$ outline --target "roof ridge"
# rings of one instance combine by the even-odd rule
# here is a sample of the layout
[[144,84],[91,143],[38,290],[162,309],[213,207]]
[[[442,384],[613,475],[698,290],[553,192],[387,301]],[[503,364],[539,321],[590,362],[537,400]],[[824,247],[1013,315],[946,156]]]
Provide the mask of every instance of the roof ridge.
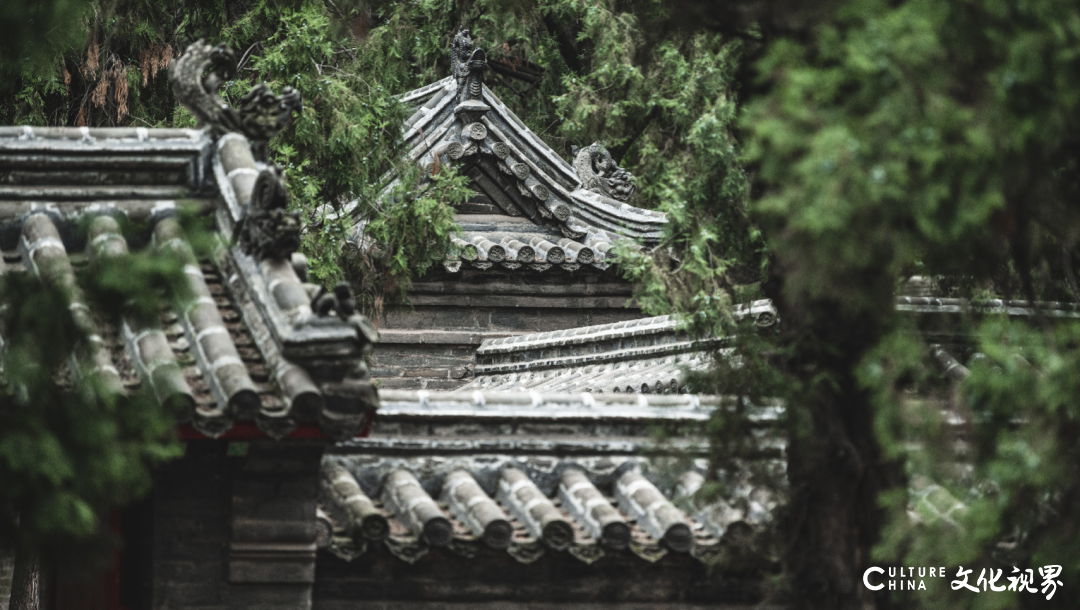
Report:
[[[641,329],[646,328],[660,332],[665,330],[674,329],[678,323],[669,319],[673,316],[667,315],[653,317],[553,331],[550,331],[485,340],[477,351],[478,355],[539,347],[559,339],[569,339],[571,343],[583,343],[609,332],[626,329]],[[514,349],[499,349],[512,346]]]

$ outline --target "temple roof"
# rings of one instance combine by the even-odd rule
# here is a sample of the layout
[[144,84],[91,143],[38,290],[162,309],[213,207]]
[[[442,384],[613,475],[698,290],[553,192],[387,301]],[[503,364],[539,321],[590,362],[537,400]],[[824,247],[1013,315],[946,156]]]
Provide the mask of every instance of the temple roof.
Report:
[[[582,456],[568,457],[486,455],[448,459],[440,456],[388,457],[331,456],[322,466],[327,512],[338,534],[329,548],[348,561],[368,551],[370,545],[384,545],[396,556],[412,564],[434,548],[443,548],[464,558],[475,556],[481,545],[503,551],[520,563],[531,563],[546,553],[565,553],[585,563],[592,563],[609,554],[631,553],[651,563],[670,553],[685,553],[705,563],[719,562],[741,546],[751,547],[772,528],[776,497],[766,487],[743,480],[719,502],[700,506],[690,503],[690,496],[704,485],[704,460],[678,474],[655,468],[650,460],[626,456]],[[756,560],[768,558],[763,548]]]
[[0,248],[4,253],[0,273],[35,273],[42,281],[68,287],[72,303],[83,303],[74,273],[105,257],[122,256],[130,250],[156,249],[179,255],[195,299],[182,310],[163,309],[159,320],[145,327],[125,320],[119,328],[110,327],[91,312],[75,316],[91,337],[90,366],[116,392],[127,392],[146,385],[161,402],[177,406],[184,421],[206,436],[219,437],[240,422],[251,422],[270,437],[282,438],[304,423],[318,423],[328,435],[343,439],[361,431],[378,403],[374,388],[366,379],[362,358],[370,343],[360,320],[316,313],[302,255],[286,259],[253,251],[242,237],[230,247],[223,238],[213,260],[196,258],[175,214],[183,205],[215,214],[219,235],[231,237],[246,217],[258,217],[257,184],[273,184],[276,174],[254,160],[246,137],[233,133],[214,138],[206,130],[0,127]]
[[[405,140],[410,160],[431,163],[435,151],[466,167],[466,171],[506,214],[526,217],[538,224],[546,218],[569,233],[587,232],[600,235],[629,237],[648,244],[658,242],[667,221],[665,214],[636,207],[588,189],[574,167],[538,137],[485,85],[482,89],[482,100],[488,108],[480,113],[478,122],[465,122],[478,116],[458,109],[458,88],[453,76],[401,96],[401,101],[415,110],[406,123]],[[458,150],[454,143],[462,147],[461,155],[455,156]],[[545,187],[537,195],[537,184]]]
[[[651,247],[659,242],[667,219],[663,213],[636,207],[626,202],[634,191],[633,177],[618,167],[598,142],[576,153],[574,164],[566,161],[533,132],[482,82],[487,60],[477,59],[462,63],[457,53],[463,52],[470,57],[483,57],[483,50],[471,46],[467,33],[461,43],[465,51],[455,48],[454,75],[398,97],[411,111],[403,136],[408,161],[416,163],[429,172],[448,164],[469,178],[475,195],[458,209],[457,221],[464,233],[456,243],[460,254],[445,264],[453,272],[466,265],[482,269],[503,268],[542,271],[556,267],[571,271],[586,265],[606,269],[611,263],[610,247],[622,239],[638,247]],[[357,204],[345,208],[356,214]]]
[[[691,497],[705,482],[709,472],[702,426],[715,409],[734,408],[737,398],[705,396],[641,396],[522,392],[468,392],[382,391],[383,405],[372,436],[337,444],[324,459],[322,505],[336,537],[327,542],[330,551],[349,561],[380,546],[411,564],[436,548],[468,559],[484,548],[504,551],[515,561],[530,564],[546,553],[566,554],[588,564],[610,555],[631,554],[653,563],[670,553],[687,554],[705,563],[722,562],[738,555],[744,561],[770,561],[768,539],[773,531],[773,512],[783,501],[765,482],[783,479],[783,444],[771,431],[780,411],[774,406],[746,406],[752,415],[756,451],[719,473],[724,491],[707,503]],[[657,439],[656,429],[665,429],[667,441]]]
[[[685,321],[672,314],[623,322],[484,340],[477,350],[474,378],[457,390],[608,393],[667,394],[686,392],[685,381],[688,372],[707,370],[712,356],[725,354],[726,337],[691,338],[685,329]],[[1026,317],[1041,315],[1051,320],[1080,317],[1080,305],[1073,303],[1008,300],[972,300],[926,296],[899,296],[895,299],[897,312],[914,318],[921,333],[944,354],[950,349],[969,357],[973,354],[967,332],[957,317],[963,314]],[[768,328],[779,322],[770,300],[760,300],[734,308],[734,319],[751,319],[756,328]]]

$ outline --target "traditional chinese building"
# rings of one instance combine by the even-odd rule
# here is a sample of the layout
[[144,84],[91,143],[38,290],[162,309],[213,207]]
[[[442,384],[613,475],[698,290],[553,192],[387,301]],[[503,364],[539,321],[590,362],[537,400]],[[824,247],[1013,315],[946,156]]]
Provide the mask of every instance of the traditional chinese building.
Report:
[[[207,126],[205,130],[0,127],[0,226],[1,272],[34,274],[43,282],[66,289],[78,322],[91,337],[85,363],[112,391],[122,393],[142,386],[179,411],[187,455],[158,472],[154,496],[115,520],[125,540],[124,555],[113,574],[94,583],[71,582],[63,572],[50,576],[42,591],[48,608],[309,607],[316,552],[316,476],[325,446],[363,433],[379,402],[363,361],[375,337],[373,329],[349,307],[347,294],[322,294],[306,281],[303,256],[293,256],[300,235],[298,218],[284,210],[284,188],[278,172],[259,158],[259,140],[272,134],[228,129],[231,121],[259,110],[225,108],[201,75],[229,56],[195,44],[171,69],[179,97]],[[155,324],[126,321],[118,327],[105,326],[83,305],[74,270],[137,249],[168,250],[181,258],[194,301],[183,310],[166,310]],[[230,247],[223,243],[211,259],[197,260],[176,217],[181,205],[213,214],[221,235],[238,237]],[[228,442],[219,439],[242,439],[240,460],[228,461]],[[272,106],[289,107],[288,92]]]
[[[201,130],[0,127],[0,247],[4,273],[31,273],[47,283],[74,287],[74,271],[136,249],[168,250],[180,255],[195,301],[182,310],[165,310],[155,324],[104,325],[91,313],[78,320],[96,339],[87,355],[94,371],[118,393],[143,388],[181,411],[185,456],[160,468],[151,497],[112,519],[125,544],[114,570],[89,583],[46,570],[42,587],[44,608],[265,608],[438,607],[642,604],[675,608],[714,603],[752,604],[762,599],[761,576],[774,566],[770,535],[777,499],[758,486],[748,471],[731,472],[726,503],[696,507],[688,498],[706,480],[699,424],[726,402],[714,397],[588,393],[601,387],[451,393],[384,388],[378,425],[370,428],[380,401],[363,361],[376,337],[371,326],[354,311],[347,288],[328,291],[307,282],[305,259],[295,253],[300,223],[286,208],[280,172],[265,160],[265,143],[300,102],[294,93],[256,89],[234,110],[214,95],[228,51],[195,44],[169,72],[179,99],[202,121]],[[405,97],[427,110],[410,121],[420,163],[442,153],[474,179],[475,196],[460,211],[460,258],[419,283],[413,303],[443,315],[440,329],[466,350],[452,356],[470,365],[481,338],[606,323],[579,336],[614,362],[629,343],[620,324],[641,314],[621,308],[630,292],[609,270],[611,246],[623,238],[645,246],[657,240],[664,217],[623,204],[633,185],[597,146],[579,153],[576,169],[546,148],[482,84],[483,55],[460,36],[455,41],[455,76]],[[185,205],[213,216],[222,244],[209,258],[195,257],[176,215]],[[694,359],[674,325],[655,324],[637,336],[656,358]],[[437,280],[453,286],[435,294],[471,294],[487,306],[487,326],[450,323],[466,309],[451,298],[418,299]],[[407,368],[408,343],[390,341],[375,366]],[[496,347],[526,360],[543,335]],[[661,447],[650,436],[659,426],[674,439]],[[384,337],[425,330],[388,326]],[[764,408],[759,425],[766,431],[776,413]],[[415,138],[425,130],[438,152]],[[764,448],[781,470],[777,446]]]
[[399,97],[412,111],[403,135],[409,160],[431,169],[438,155],[440,166],[451,166],[469,178],[474,195],[457,207],[460,257],[414,281],[409,297],[412,308],[390,309],[380,321],[381,343],[371,372],[384,388],[453,389],[468,376],[475,349],[486,339],[612,323],[643,317],[639,309],[627,306],[633,288],[612,268],[613,245],[620,241],[647,248],[659,242],[666,219],[663,214],[627,204],[634,192],[633,177],[618,167],[600,143],[584,147],[570,163],[539,138],[483,83],[487,65],[485,52],[472,44],[468,31],[459,31],[452,42],[452,75]]
[[[685,394],[684,371],[706,366],[698,350],[721,340],[690,341],[673,318],[647,318],[624,306],[631,290],[610,268],[612,246],[622,240],[647,248],[658,242],[664,216],[627,205],[634,184],[596,144],[577,152],[572,163],[555,154],[483,85],[484,55],[462,31],[454,40],[452,76],[402,96],[415,110],[405,131],[412,161],[428,166],[438,157],[469,177],[476,195],[458,208],[458,257],[414,284],[415,315],[392,310],[382,320],[372,375],[383,381],[377,392],[364,363],[376,337],[342,286],[330,292],[307,282],[305,259],[295,253],[300,223],[285,208],[280,174],[265,158],[265,144],[300,99],[258,88],[234,110],[215,97],[218,69],[232,59],[226,50],[193,45],[170,71],[178,97],[205,125],[199,130],[0,127],[0,272],[34,274],[44,282],[71,286],[74,270],[129,250],[168,249],[182,256],[195,301],[186,309],[164,311],[156,325],[105,327],[90,314],[80,321],[99,338],[88,355],[96,371],[119,393],[147,386],[158,399],[181,408],[185,456],[161,468],[151,497],[118,516],[123,554],[111,573],[87,584],[53,573],[43,587],[46,609],[447,609],[758,608],[769,599],[768,576],[777,570],[776,525],[783,506],[784,443],[773,430],[779,404],[738,404],[752,415],[748,442],[720,468],[711,467],[702,425],[715,410],[736,407],[735,399]],[[951,318],[964,310],[1027,316],[1027,304],[910,296],[896,303],[940,344],[934,355],[948,376],[961,376],[971,349]],[[210,258],[195,257],[176,218],[184,205],[213,216],[223,243]],[[759,329],[779,323],[769,303],[758,301],[737,311]],[[1074,305],[1041,304],[1042,315],[1080,317]],[[693,493],[713,485],[707,503]]]

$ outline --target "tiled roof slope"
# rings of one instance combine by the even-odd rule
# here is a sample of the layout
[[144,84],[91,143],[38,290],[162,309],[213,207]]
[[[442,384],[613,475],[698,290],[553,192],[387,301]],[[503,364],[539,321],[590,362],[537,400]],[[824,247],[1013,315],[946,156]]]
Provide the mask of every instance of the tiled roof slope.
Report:
[[[611,554],[631,553],[652,563],[669,553],[686,553],[709,564],[733,559],[767,561],[774,513],[781,500],[763,478],[783,480],[782,446],[769,431],[779,412],[775,407],[752,407],[757,451],[732,469],[717,473],[725,491],[708,503],[693,499],[708,474],[700,425],[715,408],[731,408],[735,399],[699,396],[606,396],[524,393],[384,391],[378,423],[372,436],[337,445],[323,461],[323,506],[338,533],[330,550],[349,561],[379,544],[411,564],[436,547],[469,558],[482,547],[504,550],[517,562],[532,563],[545,553],[565,553],[589,564]],[[651,434],[658,425],[678,440],[659,445]],[[652,458],[639,457],[646,448]]]
[[1080,318],[1080,303],[1056,302],[1052,301],[1031,303],[1031,301],[994,299],[978,300],[925,296],[898,296],[896,300],[897,311],[918,314],[954,314],[968,312],[984,315],[1004,314],[1013,317],[1043,315],[1052,318]]
[[480,220],[467,216],[458,216],[458,223],[463,231],[462,235],[453,237],[457,252],[444,265],[449,271],[457,272],[463,265],[486,270],[494,267],[513,270],[526,269],[542,272],[554,268],[572,271],[585,267],[593,267],[604,270],[610,267],[612,256],[609,252],[613,245],[612,241],[594,235],[579,239],[568,238],[556,228],[517,222],[508,222],[512,218],[485,220]]
[[[374,388],[365,380],[362,358],[369,342],[351,321],[313,315],[308,287],[302,283],[303,260],[255,259],[238,246],[220,248],[214,261],[196,259],[174,216],[179,205],[193,205],[216,212],[220,233],[231,237],[234,225],[250,208],[255,181],[265,167],[255,163],[245,137],[232,133],[216,139],[201,130],[0,127],[0,244],[6,273],[29,272],[55,285],[74,286],[74,270],[101,257],[119,256],[131,249],[156,248],[180,255],[195,300],[182,311],[163,310],[159,324],[148,327],[107,328],[91,314],[77,314],[96,341],[90,350],[93,368],[119,393],[147,383],[159,400],[179,405],[183,419],[205,435],[216,437],[228,431],[236,421],[251,421],[270,437],[282,438],[302,423],[319,423],[327,434],[341,438],[356,434],[378,404]],[[122,234],[117,217],[130,219],[131,234]],[[69,293],[76,311],[82,299],[76,287]]]
[[[477,350],[473,379],[458,389],[506,392],[513,391],[666,394],[683,392],[686,372],[708,368],[709,350],[723,349],[724,337],[708,338],[694,341],[683,331],[681,322],[674,316],[659,316],[617,323],[485,340]],[[933,342],[968,343],[956,318],[960,314],[1024,316],[1043,315],[1049,319],[1080,318],[1080,305],[1071,303],[992,300],[969,301],[964,299],[921,296],[897,296],[896,311],[916,317],[922,332]],[[776,311],[767,299],[735,308],[735,318],[750,318],[758,328],[767,328],[777,323]]]
[[[684,380],[687,371],[707,368],[709,355],[703,350],[723,344],[723,337],[694,341],[684,332],[678,319],[673,316],[660,316],[617,323],[495,339],[484,341],[476,353],[475,378],[460,389],[494,391],[526,390],[544,392],[571,392],[668,394],[685,392]],[[736,309],[736,318],[751,318],[757,327],[769,327],[776,323],[775,311],[769,301],[759,301]]]

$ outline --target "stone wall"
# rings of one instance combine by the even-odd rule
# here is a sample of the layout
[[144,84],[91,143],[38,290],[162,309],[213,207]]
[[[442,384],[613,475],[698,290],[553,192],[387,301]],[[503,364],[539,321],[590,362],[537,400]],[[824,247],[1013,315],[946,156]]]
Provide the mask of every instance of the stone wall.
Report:
[[445,390],[458,387],[470,381],[475,351],[485,339],[611,323],[645,317],[639,309],[626,306],[633,289],[613,271],[583,270],[571,273],[556,268],[544,272],[465,269],[457,273],[449,273],[441,269],[414,283],[409,296],[412,307],[388,308],[380,320],[381,341],[372,358],[372,378],[379,380],[381,388]]
[[14,565],[14,552],[10,549],[0,547],[0,610],[5,610],[8,606],[10,594],[10,588]]
[[153,610],[223,610],[227,609],[300,610],[311,607],[311,584],[314,579],[315,502],[317,489],[317,473],[323,443],[302,441],[233,443],[218,441],[189,441],[184,458],[163,466],[155,485]]

